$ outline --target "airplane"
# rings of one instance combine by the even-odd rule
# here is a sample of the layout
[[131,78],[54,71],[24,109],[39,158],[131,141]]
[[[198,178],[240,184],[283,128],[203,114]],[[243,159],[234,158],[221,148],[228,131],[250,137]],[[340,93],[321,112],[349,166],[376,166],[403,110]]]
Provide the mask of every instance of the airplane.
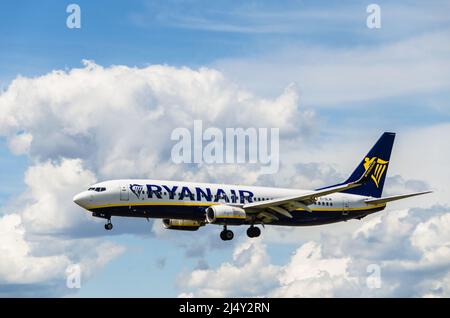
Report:
[[428,191],[382,197],[382,193],[395,136],[393,132],[385,132],[379,139],[345,182],[313,190],[306,190],[252,186],[141,179],[127,179],[106,181],[94,184],[84,191],[74,196],[73,202],[92,213],[92,216],[106,219],[105,229],[110,230],[114,227],[110,219],[114,216],[127,217],[154,218],[162,219],[164,228],[174,230],[195,231],[208,224],[220,225],[224,228],[220,233],[220,238],[225,241],[232,240],[234,235],[228,226],[246,225],[248,238],[260,237],[261,231],[257,225],[304,226],[319,225],[364,218],[368,215],[386,209],[386,203],[432,192]]

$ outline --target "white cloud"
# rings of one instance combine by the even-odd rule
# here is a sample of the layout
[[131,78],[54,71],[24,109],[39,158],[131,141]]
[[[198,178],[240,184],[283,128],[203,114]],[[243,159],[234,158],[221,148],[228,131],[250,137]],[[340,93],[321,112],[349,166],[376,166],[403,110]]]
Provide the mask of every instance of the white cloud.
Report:
[[[294,252],[287,263],[282,266],[273,265],[264,245],[258,241],[247,241],[236,247],[233,257],[233,261],[224,263],[215,268],[204,270],[196,270],[183,278],[184,284],[180,285],[184,295],[199,296],[215,296],[220,295],[249,296],[296,297],[371,297],[375,296],[400,297],[415,297],[448,296],[450,291],[449,279],[450,269],[450,239],[448,235],[450,228],[450,211],[436,207],[428,210],[416,209],[382,212],[370,222],[364,223],[352,233],[335,235],[331,234],[325,235],[318,241],[310,241],[303,244]],[[370,266],[380,267],[380,288],[372,288],[368,281],[371,277]],[[259,260],[256,267],[254,260]],[[252,289],[241,286],[252,286]]]
[[[62,278],[65,268],[72,263],[82,263],[83,271],[89,273],[104,265],[113,257],[120,253],[121,248],[101,239],[85,238],[104,234],[97,221],[72,202],[72,196],[98,180],[122,177],[141,177],[210,180],[216,178],[225,178],[221,181],[242,181],[244,166],[223,165],[214,169],[210,166],[187,169],[170,162],[170,132],[177,127],[191,127],[194,119],[202,119],[204,124],[220,128],[233,127],[283,127],[282,136],[294,135],[309,128],[315,114],[299,109],[298,95],[294,86],[288,86],[278,98],[264,99],[240,88],[216,70],[203,68],[197,70],[157,65],[140,68],[113,66],[105,68],[90,61],[84,61],[84,67],[67,71],[57,70],[35,78],[17,77],[0,96],[0,135],[7,138],[10,150],[16,154],[27,154],[32,163],[25,173],[25,189],[3,209],[9,213],[4,222],[16,218],[16,223],[7,222],[4,240],[10,242],[12,250],[16,242],[20,247],[14,255],[9,249],[0,276],[7,284],[17,284],[22,279],[34,284],[51,284],[46,288],[42,287],[41,292],[50,291]],[[114,234],[129,232],[136,233],[151,233],[146,221],[139,223],[142,227],[118,220]],[[204,255],[204,248],[196,251],[186,246],[188,256],[197,257]],[[257,179],[257,173],[250,173],[246,179],[250,184]],[[14,263],[21,264],[23,271],[15,271]]]
[[27,134],[25,133],[23,134],[19,134],[15,136],[12,136],[9,141],[9,147],[12,153],[16,155],[19,155],[28,153],[33,137],[31,134]]
[[228,77],[249,88],[263,95],[272,94],[292,81],[298,83],[305,105],[314,106],[339,107],[358,106],[361,102],[400,96],[410,96],[445,91],[450,87],[450,57],[449,30],[445,29],[441,31],[424,34],[419,33],[414,37],[393,42],[385,42],[377,46],[371,45],[362,45],[357,47],[341,48],[322,46],[310,46],[295,44],[272,51],[267,55],[223,59],[213,64]]
[[122,253],[123,248],[108,242],[100,242],[94,239],[76,240],[68,240],[60,238],[56,241],[54,237],[38,237],[27,233],[20,215],[16,214],[11,214],[0,217],[0,237],[1,241],[0,252],[2,256],[0,264],[0,295],[9,296],[28,296],[32,286],[40,286],[37,293],[42,296],[55,296],[71,294],[78,290],[68,289],[66,283],[66,271],[72,264],[78,264],[81,269],[81,284],[91,277],[94,272],[105,265],[108,261]]
[[25,183],[27,187],[27,191],[21,196],[20,200],[26,202],[21,212],[24,222],[29,230],[35,233],[58,234],[65,233],[68,229],[83,226],[83,223],[87,223],[88,217],[88,213],[82,213],[78,207],[72,203],[72,199],[74,195],[87,187],[87,186],[96,182],[94,174],[90,171],[83,169],[81,159],[64,159],[58,164],[54,164],[49,161],[29,167],[25,175]]
[[215,269],[195,270],[186,277],[186,275],[180,276],[179,281],[180,288],[185,290],[179,296],[201,297],[260,296],[283,297],[321,297],[332,296],[336,288],[340,286],[352,286],[354,279],[347,274],[347,264],[350,260],[346,258],[323,258],[320,244],[309,242],[300,247],[292,256],[288,264],[282,266],[272,265],[266,250],[266,246],[259,241],[247,240],[236,246],[231,263],[225,262]]
[[106,68],[85,60],[85,67],[68,71],[57,71],[35,78],[17,77],[0,97],[1,112],[0,117],[0,134],[12,141],[20,131],[26,131],[31,140],[28,147],[30,156],[42,160],[62,158],[83,158],[87,167],[94,171],[99,178],[146,176],[166,178],[183,173],[182,169],[168,161],[172,144],[168,142],[172,130],[177,127],[191,128],[194,119],[202,119],[205,127],[212,126],[220,128],[233,127],[281,127],[281,135],[297,134],[306,130],[314,120],[314,114],[310,111],[302,111],[299,107],[298,95],[294,86],[288,86],[278,98],[264,99],[240,88],[216,70],[203,68],[197,70],[157,65],[140,68],[132,68],[124,66],[113,66]]
[[446,214],[442,215],[433,217],[417,226],[411,237],[411,241],[413,246],[423,251],[433,250],[440,247],[450,248],[450,233],[448,230],[450,227],[450,214]]
[[434,193],[426,197],[419,198],[414,201],[419,203],[423,206],[423,201],[433,201],[439,203],[443,203],[450,204],[450,190],[447,184],[450,177],[450,169],[446,168],[450,157],[450,149],[445,137],[450,133],[450,124],[444,123],[417,129],[412,129],[403,133],[398,134],[394,152],[394,160],[390,160],[392,164],[389,169],[406,178],[410,179],[421,180],[427,183]]
[[[53,72],[36,78],[18,77],[0,97],[0,134],[8,139],[10,148],[18,153],[27,153],[33,163],[26,172],[24,193],[8,207],[11,219],[4,221],[9,230],[5,239],[19,243],[18,255],[7,250],[9,263],[20,263],[30,282],[41,283],[54,280],[50,274],[47,281],[44,274],[51,259],[56,258],[52,265],[59,267],[51,272],[60,277],[65,264],[81,261],[86,271],[94,271],[120,252],[121,248],[99,239],[73,239],[103,234],[99,225],[87,214],[72,203],[72,196],[94,181],[119,177],[145,177],[207,181],[269,184],[310,188],[341,180],[345,173],[339,173],[343,165],[351,170],[367,149],[360,144],[370,145],[357,133],[337,145],[334,139],[315,145],[304,143],[304,138],[315,125],[314,113],[301,109],[296,86],[287,86],[280,96],[271,99],[263,98],[243,89],[216,70],[203,68],[197,70],[154,65],[143,68],[120,66],[103,67],[87,61],[84,68]],[[323,232],[307,229],[272,230],[278,233],[291,231],[278,241],[300,242],[314,231],[325,237],[323,243],[308,243],[300,247],[286,266],[272,265],[263,243],[249,241],[237,246],[231,261],[223,264],[216,269],[197,269],[180,283],[188,295],[221,296],[247,295],[304,296],[323,295],[330,296],[370,294],[361,283],[366,263],[375,262],[385,265],[389,274],[406,268],[415,272],[438,264],[443,268],[439,273],[443,278],[447,253],[445,245],[420,250],[427,240],[419,237],[426,221],[405,212],[380,214],[360,228],[355,222],[345,231],[325,226]],[[177,127],[190,127],[194,119],[203,119],[205,124],[217,127],[282,127],[281,136],[285,152],[282,158],[282,166],[279,175],[261,177],[256,171],[244,166],[210,166],[192,167],[178,166],[170,163],[170,132]],[[432,185],[441,187],[446,182],[445,173],[438,173],[431,157],[424,167],[419,157],[410,158],[419,149],[433,147],[432,157],[438,155],[445,142],[432,136],[445,134],[447,128],[435,127],[419,139],[411,132],[405,134],[415,142],[403,148],[390,169],[401,175],[393,179],[392,192]],[[206,250],[217,242],[217,231],[202,229],[196,235],[208,234],[201,240],[189,233],[183,243],[188,256],[203,257]],[[418,295],[438,294],[427,286],[435,281],[417,274],[417,280],[387,280],[383,294],[406,294],[405,289],[395,288],[396,284],[413,284]],[[7,267],[0,275],[3,280],[13,283],[19,279]],[[115,233],[136,232],[136,227],[115,226]],[[35,272],[27,270],[35,258],[40,258]],[[409,238],[416,229],[417,246],[412,246]],[[437,161],[444,166],[449,154],[443,154]],[[164,232],[164,237],[179,237],[180,233]],[[438,202],[448,202],[444,191]],[[331,237],[330,232],[342,233],[342,237]],[[354,237],[349,236],[349,229],[355,229]],[[411,265],[419,259],[418,269]],[[336,164],[343,154],[341,167]],[[143,222],[147,233],[151,229]]]
[[55,296],[73,294],[78,290],[66,288],[66,271],[69,266],[75,264],[80,265],[83,282],[96,271],[122,252],[123,248],[110,242],[97,239],[75,239],[81,236],[92,236],[93,229],[97,227],[94,221],[72,203],[72,195],[96,180],[92,172],[83,169],[81,159],[64,159],[57,163],[48,162],[38,163],[29,167],[25,175],[26,191],[6,208],[9,213],[0,218],[0,252],[2,256],[0,264],[0,295],[16,296],[37,295],[30,292],[34,286],[41,286],[37,292],[41,296]]
[[[237,246],[233,253],[232,262],[226,262],[222,264],[215,270],[207,270],[198,269],[189,274],[189,276],[181,275],[178,280],[180,286],[187,289],[194,288],[201,288],[194,294],[198,297],[229,297],[239,295],[250,296],[272,286],[276,280],[277,266],[269,264],[269,259],[265,247],[258,241],[253,241],[248,240]],[[195,295],[187,293],[186,295]]]
[[307,242],[295,251],[289,262],[280,271],[279,276],[279,287],[272,291],[269,295],[273,297],[326,297],[339,296],[339,289],[348,288],[357,283],[356,279],[349,276],[347,270],[350,257],[335,258],[327,258],[323,256],[321,245],[315,242]]
[[0,238],[2,243],[0,246],[0,251],[2,255],[2,260],[0,263],[0,280],[4,284],[9,282],[20,283],[33,283],[45,280],[51,280],[65,271],[66,267],[70,264],[70,260],[64,255],[60,255],[45,257],[35,257],[30,254],[30,247],[25,238],[25,230],[21,222],[21,217],[16,214],[3,216],[0,220]]

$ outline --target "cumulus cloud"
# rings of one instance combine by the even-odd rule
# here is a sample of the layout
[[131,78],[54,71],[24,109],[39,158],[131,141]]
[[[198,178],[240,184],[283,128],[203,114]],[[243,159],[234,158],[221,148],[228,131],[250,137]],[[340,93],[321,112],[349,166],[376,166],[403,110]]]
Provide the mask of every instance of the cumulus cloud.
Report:
[[[82,262],[84,273],[89,273],[102,266],[121,252],[121,248],[103,239],[93,237],[104,235],[99,222],[72,202],[72,196],[98,180],[126,177],[146,177],[166,179],[191,179],[228,182],[242,181],[244,165],[200,166],[179,166],[170,161],[170,136],[173,129],[180,127],[191,129],[194,120],[203,120],[203,125],[224,129],[228,127],[282,127],[281,136],[286,138],[307,132],[314,123],[314,112],[299,109],[299,97],[295,86],[287,86],[280,96],[272,99],[262,98],[242,89],[215,70],[206,68],[194,69],[156,65],[140,68],[120,65],[103,67],[91,61],[83,61],[84,67],[64,71],[58,70],[33,78],[18,76],[0,96],[0,136],[6,137],[9,150],[16,155],[27,154],[31,163],[25,174],[25,189],[3,208],[8,213],[2,220],[4,241],[12,242],[9,250],[5,251],[0,278],[11,288],[17,284],[42,285],[41,295],[56,288],[63,276],[65,268],[75,262]],[[113,234],[129,233],[150,235],[151,226],[141,220],[115,220],[116,226]],[[203,257],[208,240],[197,241],[198,244],[185,245],[187,257]],[[247,176],[246,181],[251,184],[258,178],[256,166]],[[22,295],[33,288],[28,286],[20,291]],[[17,263],[21,271],[16,271],[12,265]],[[86,248],[80,250],[74,242]],[[13,254],[15,243],[19,248]]]
[[0,296],[32,296],[38,294],[42,296],[57,296],[70,294],[76,291],[67,287],[67,269],[75,265],[79,267],[81,276],[80,281],[81,285],[96,271],[122,252],[124,248],[109,242],[99,242],[93,239],[77,240],[67,240],[61,239],[57,241],[51,236],[38,237],[27,233],[20,214],[9,214],[0,218],[0,237],[1,241],[0,250],[2,256],[0,264]]
[[199,269],[195,270],[187,277],[184,275],[180,276],[179,281],[180,287],[188,289],[201,287],[198,292],[194,293],[185,292],[182,296],[217,297],[231,297],[239,294],[242,296],[250,296],[272,287],[276,281],[277,267],[269,263],[269,258],[264,245],[257,241],[256,242],[246,241],[235,248],[232,258],[232,262],[226,262],[222,264],[216,269]]
[[20,155],[28,153],[33,136],[31,134],[23,133],[24,134],[19,134],[15,136],[12,136],[9,140],[9,147],[11,151],[14,155]]
[[[276,98],[263,98],[243,89],[216,70],[208,68],[193,69],[156,65],[140,68],[121,66],[104,67],[86,60],[84,67],[63,71],[58,70],[35,78],[17,77],[0,96],[0,135],[6,137],[11,153],[29,155],[31,165],[25,172],[25,191],[4,208],[10,213],[1,219],[5,240],[19,245],[17,251],[5,248],[5,262],[0,265],[0,280],[5,281],[5,293],[23,283],[35,286],[46,286],[45,291],[59,290],[65,268],[71,263],[81,263],[85,272],[92,274],[124,249],[103,239],[92,237],[103,235],[99,223],[72,203],[72,196],[94,181],[123,177],[144,177],[232,183],[243,183],[312,188],[342,180],[344,175],[333,160],[346,151],[346,159],[356,152],[352,146],[361,143],[360,139],[332,146],[332,142],[312,147],[302,141],[314,130],[315,120],[314,112],[300,108],[298,88],[289,84]],[[237,245],[231,260],[214,269],[202,263],[180,286],[187,292],[182,295],[227,296],[244,295],[305,296],[318,295],[337,296],[365,291],[361,279],[369,262],[381,263],[389,275],[407,267],[415,273],[443,258],[447,250],[431,246],[421,236],[425,229],[434,228],[438,222],[419,218],[408,210],[380,220],[374,219],[353,232],[354,236],[328,237],[322,242],[305,243],[296,250],[289,263],[283,266],[272,264],[264,244],[250,241]],[[170,160],[170,133],[177,127],[191,128],[194,119],[203,119],[204,126],[225,127],[280,127],[281,139],[287,154],[281,158],[280,174],[262,177],[255,168],[242,165],[175,165]],[[114,234],[129,232],[143,234],[151,231],[160,238],[176,238],[177,244],[186,250],[186,256],[204,259],[208,249],[222,247],[217,239],[217,228],[203,229],[194,233],[177,233],[160,230],[159,221],[149,225],[141,220],[113,220],[120,223],[114,230]],[[436,279],[404,280],[414,286],[415,295],[446,294],[445,285],[445,261]],[[392,179],[392,192],[422,188],[435,181],[420,174],[403,178],[399,176]],[[389,283],[391,294],[404,295],[408,286],[400,282],[401,288]],[[22,274],[12,273],[12,264],[18,264]],[[305,232],[290,236],[291,243]],[[33,288],[29,286],[19,291],[22,295]],[[392,238],[400,241],[394,247],[390,246]],[[402,256],[401,261],[391,257],[396,253]],[[363,252],[373,249],[375,257]],[[415,233],[414,245],[408,240]],[[440,183],[445,176],[435,177]],[[411,266],[418,260],[419,268]],[[358,159],[364,154],[358,150]],[[415,143],[410,149],[418,149]]]
[[[168,142],[173,129],[179,127],[192,128],[194,118],[202,120],[205,127],[254,127],[281,128],[281,135],[295,134],[311,125],[314,113],[299,109],[299,99],[295,87],[289,85],[279,97],[272,99],[264,99],[240,88],[214,69],[202,68],[197,70],[158,65],[141,68],[122,66],[113,66],[105,68],[90,61],[84,61],[85,67],[68,71],[57,71],[35,78],[17,77],[0,97],[1,112],[0,117],[0,134],[7,137],[11,148],[29,152],[30,156],[42,160],[64,158],[83,158],[88,168],[96,172],[99,178],[143,176],[167,177],[183,173],[169,160],[172,143]],[[17,134],[23,131],[27,132],[21,143],[28,142],[27,146],[18,147]]]
[[25,175],[25,183],[28,189],[20,198],[22,204],[26,202],[21,213],[24,222],[29,230],[35,233],[46,234],[58,234],[65,233],[70,228],[75,228],[82,227],[88,218],[87,214],[80,213],[80,210],[73,204],[72,199],[73,195],[83,189],[88,185],[96,182],[96,177],[91,171],[83,169],[81,159],[63,159],[59,164],[55,164],[49,161],[33,166],[29,167]]
[[63,255],[59,255],[47,257],[33,257],[30,253],[30,247],[28,243],[24,238],[25,230],[23,226],[19,215],[14,214],[3,216],[0,220],[0,236],[2,243],[0,246],[0,250],[2,254],[2,262],[0,262],[0,277],[3,283],[7,282],[24,283],[32,283],[40,281],[44,279],[52,279],[56,275],[62,273],[70,263],[69,259]]
[[[110,242],[92,238],[79,239],[81,237],[92,236],[96,223],[72,204],[71,199],[75,192],[96,180],[93,173],[83,168],[81,159],[64,159],[57,163],[48,161],[34,165],[28,168],[25,174],[26,191],[13,201],[4,209],[10,212],[0,218],[0,237],[1,241],[0,250],[2,256],[0,264],[0,294],[11,296],[31,296],[37,293],[42,296],[54,296],[65,295],[76,292],[76,289],[68,289],[66,285],[66,270],[75,264],[80,268],[83,281],[92,276],[95,271],[104,266],[107,262],[121,253],[124,248]],[[33,291],[33,286],[40,286],[39,290]]]
[[336,288],[340,285],[351,286],[353,279],[347,273],[347,263],[351,260],[346,258],[326,258],[322,256],[320,244],[313,242],[306,243],[294,252],[288,264],[281,266],[271,264],[265,245],[259,241],[247,240],[236,246],[233,253],[232,262],[225,262],[216,268],[208,269],[196,269],[186,277],[185,275],[179,279],[180,288],[184,291],[179,296],[202,297],[219,297],[244,296],[253,297],[257,296],[286,297],[317,297],[332,296]]
[[[224,263],[215,268],[195,270],[180,282],[182,295],[211,297],[227,295],[242,296],[301,297],[375,297],[379,296],[392,297],[415,297],[448,296],[450,289],[449,281],[450,269],[450,239],[448,235],[450,228],[450,210],[437,206],[429,209],[413,209],[381,212],[368,222],[362,224],[353,232],[339,235],[327,234],[317,241],[310,241],[303,244],[294,251],[287,264],[281,266],[272,264],[264,244],[259,241],[246,241],[237,246],[233,255],[233,261]],[[374,272],[379,275],[379,281],[375,281]]]

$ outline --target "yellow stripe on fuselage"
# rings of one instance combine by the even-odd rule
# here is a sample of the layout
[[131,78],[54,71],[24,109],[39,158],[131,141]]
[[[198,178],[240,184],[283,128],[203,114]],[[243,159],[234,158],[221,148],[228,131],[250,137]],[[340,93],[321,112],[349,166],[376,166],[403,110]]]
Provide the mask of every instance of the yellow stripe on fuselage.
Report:
[[205,206],[218,205],[222,203],[200,202],[147,202],[143,203],[130,203],[110,204],[94,206],[88,206],[87,209],[91,209],[104,208],[112,207],[133,206]]
[[[88,210],[95,209],[105,208],[120,207],[129,206],[127,207],[140,206],[191,206],[189,207],[195,206],[202,207],[206,206],[219,205],[224,203],[210,202],[150,202],[136,203],[135,202],[131,203],[109,204],[103,205],[91,206],[87,207]],[[346,208],[345,211],[354,212],[372,210],[387,206],[384,204],[380,204],[378,205],[370,205],[354,208]],[[311,208],[311,212],[342,212],[345,210],[342,208]],[[300,212],[305,212],[304,209],[299,208],[293,211]]]

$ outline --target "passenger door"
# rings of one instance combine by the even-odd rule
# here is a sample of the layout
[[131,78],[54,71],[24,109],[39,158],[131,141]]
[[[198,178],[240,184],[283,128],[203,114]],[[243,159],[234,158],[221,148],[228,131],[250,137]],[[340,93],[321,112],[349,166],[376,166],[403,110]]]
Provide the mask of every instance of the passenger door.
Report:
[[346,216],[347,215],[349,214],[349,203],[348,199],[344,198],[343,199],[343,210],[342,215]]
[[120,200],[123,201],[128,201],[129,199],[129,191],[127,186],[126,185],[122,185],[120,188]]

